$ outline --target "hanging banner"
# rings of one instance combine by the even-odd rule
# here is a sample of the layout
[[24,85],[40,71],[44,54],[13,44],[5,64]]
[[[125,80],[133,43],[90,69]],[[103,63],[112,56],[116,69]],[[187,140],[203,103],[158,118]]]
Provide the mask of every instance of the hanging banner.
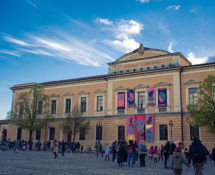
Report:
[[154,115],[146,115],[145,118],[145,130],[146,134],[145,141],[149,142],[153,142],[154,140]]
[[127,140],[130,141],[128,140],[133,140],[134,142],[135,138],[135,117],[133,114],[132,116],[128,116],[127,121],[127,130],[128,128],[127,133]]
[[135,93],[133,89],[129,89],[127,93],[127,98],[128,106],[132,107],[135,106]]
[[148,87],[148,105],[155,105],[156,103],[156,92],[154,87],[150,87],[149,89]]
[[158,91],[158,106],[161,107],[166,107],[167,105],[167,89],[165,88],[159,88]]
[[117,109],[125,109],[125,93],[123,92],[118,92],[117,97]]
[[136,118],[137,134],[136,132],[137,136],[136,134],[137,138],[137,144],[139,145],[141,141],[144,141],[144,134],[145,136],[144,129],[144,115],[137,115]]

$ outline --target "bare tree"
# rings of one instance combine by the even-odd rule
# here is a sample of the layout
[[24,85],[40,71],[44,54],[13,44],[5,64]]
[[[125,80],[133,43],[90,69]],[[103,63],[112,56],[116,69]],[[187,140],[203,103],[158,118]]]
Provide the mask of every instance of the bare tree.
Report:
[[89,119],[87,119],[87,118],[83,116],[83,113],[79,111],[77,103],[72,109],[72,112],[67,114],[67,116],[62,126],[63,127],[63,131],[67,133],[68,134],[72,135],[72,139],[73,143],[75,142],[76,134],[80,132],[80,128],[84,127],[85,129],[85,134],[86,134],[89,128]]

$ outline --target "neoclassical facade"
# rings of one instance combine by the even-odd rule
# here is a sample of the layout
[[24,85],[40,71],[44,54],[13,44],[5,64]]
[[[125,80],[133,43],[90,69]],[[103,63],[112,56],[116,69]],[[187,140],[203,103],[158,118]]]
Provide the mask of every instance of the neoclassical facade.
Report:
[[[215,76],[215,63],[210,63],[198,65],[192,65],[180,52],[172,53],[163,50],[148,48],[142,45],[137,49],[124,55],[113,62],[108,63],[109,69],[108,74],[81,78],[46,82],[41,83],[45,89],[45,93],[49,95],[50,99],[49,111],[56,119],[40,131],[34,133],[34,140],[38,139],[42,140],[71,140],[71,136],[63,132],[62,125],[67,113],[71,112],[72,109],[76,103],[79,109],[90,121],[89,129],[82,128],[76,138],[81,144],[93,146],[96,140],[101,140],[102,144],[111,143],[115,140],[127,140],[128,134],[128,117],[140,115],[145,117],[152,116],[153,122],[150,126],[150,132],[144,127],[144,137],[147,138],[146,134],[151,134],[151,140],[146,142],[147,146],[165,144],[166,141],[172,139],[177,143],[182,142],[184,147],[188,147],[194,137],[199,137],[208,148],[212,148],[215,143],[215,136],[209,133],[206,128],[194,128],[192,124],[187,121],[188,114],[186,106],[194,101],[197,95],[197,88],[202,81],[210,74]],[[28,132],[11,125],[7,124],[3,127],[7,129],[7,137],[13,139],[28,139]],[[20,93],[28,91],[35,83],[30,84],[14,85],[11,89],[13,93],[13,103],[12,107],[14,110]],[[127,100],[130,96],[133,104],[134,105],[130,105],[131,101]],[[44,115],[41,109],[40,115]],[[134,131],[137,132],[136,126]]]

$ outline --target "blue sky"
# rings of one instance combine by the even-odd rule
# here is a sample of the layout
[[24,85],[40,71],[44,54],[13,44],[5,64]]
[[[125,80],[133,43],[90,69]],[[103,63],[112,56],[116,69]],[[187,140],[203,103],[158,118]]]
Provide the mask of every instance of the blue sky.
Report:
[[193,64],[197,64],[215,61],[215,25],[214,21],[215,17],[215,1],[211,0],[77,0],[0,0],[0,119],[4,119],[11,107],[12,93],[10,89],[12,85],[33,82],[40,82],[56,80],[60,80],[95,75],[106,74],[108,70],[106,63],[111,62],[124,54],[137,48],[141,42],[146,47],[162,49],[172,52],[180,52],[190,60]]

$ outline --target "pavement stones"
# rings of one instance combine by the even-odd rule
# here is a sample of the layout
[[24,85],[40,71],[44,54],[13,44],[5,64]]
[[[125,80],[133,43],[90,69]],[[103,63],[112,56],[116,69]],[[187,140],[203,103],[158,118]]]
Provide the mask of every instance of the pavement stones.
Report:
[[[130,168],[125,165],[124,167],[118,167],[116,163],[112,163],[111,161],[104,161],[104,158],[98,157],[97,159],[93,153],[73,153],[71,157],[63,157],[59,154],[58,158],[54,160],[54,156],[52,152],[23,152],[15,153],[11,151],[0,151],[0,175],[133,175],[131,174],[140,175],[172,175],[173,173],[171,170],[163,168],[163,162],[156,163],[146,160],[146,168],[139,168],[139,162],[136,163],[134,168]],[[215,175],[215,163],[210,160],[204,167],[204,175]],[[193,168],[188,168],[184,166],[183,173],[185,175],[193,175],[194,172]]]

